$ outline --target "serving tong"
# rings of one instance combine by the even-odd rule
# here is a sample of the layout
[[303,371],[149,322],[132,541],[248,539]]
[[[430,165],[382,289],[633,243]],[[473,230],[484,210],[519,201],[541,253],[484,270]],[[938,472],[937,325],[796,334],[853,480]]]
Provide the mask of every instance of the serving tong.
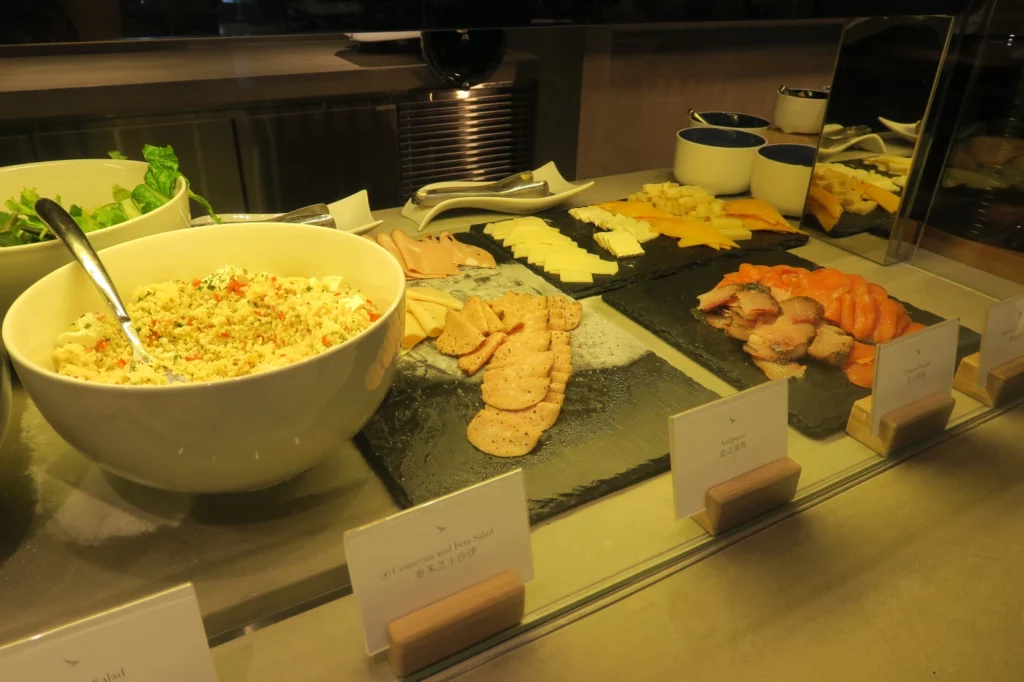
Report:
[[494,182],[470,184],[455,184],[439,187],[419,189],[412,197],[412,203],[426,207],[435,206],[447,200],[462,198],[499,198],[516,199],[545,197],[551,195],[547,181],[534,179],[533,171],[524,171]]

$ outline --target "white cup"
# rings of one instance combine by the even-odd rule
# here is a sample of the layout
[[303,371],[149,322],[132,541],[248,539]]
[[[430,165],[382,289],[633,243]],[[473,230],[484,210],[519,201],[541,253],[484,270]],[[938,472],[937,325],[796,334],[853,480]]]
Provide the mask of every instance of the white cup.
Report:
[[[741,130],[758,134],[762,133],[770,128],[771,122],[761,117],[743,113],[715,111],[695,112],[691,110],[689,117],[689,127],[715,127]],[[699,115],[708,123],[703,123],[695,118],[694,113]]]
[[795,144],[772,144],[757,149],[751,174],[750,191],[753,197],[767,202],[776,208],[782,215],[797,217],[802,215],[812,174],[816,150],[815,146]]
[[814,134],[820,133],[823,127],[829,94],[828,90],[800,88],[788,88],[784,86],[778,90],[773,117],[773,124],[787,134],[795,133]]
[[743,193],[749,188],[752,169],[757,149],[767,143],[760,135],[739,130],[711,127],[694,127],[678,131],[676,135],[676,146],[673,171],[676,180],[683,185],[697,185],[716,195]]

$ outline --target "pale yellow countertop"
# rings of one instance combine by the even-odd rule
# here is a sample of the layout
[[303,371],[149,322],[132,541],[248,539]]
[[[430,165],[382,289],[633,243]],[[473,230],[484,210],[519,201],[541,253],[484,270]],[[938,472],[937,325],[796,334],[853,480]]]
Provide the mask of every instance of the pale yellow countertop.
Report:
[[[341,538],[346,530],[398,509],[355,448],[350,445],[295,481],[252,495],[198,497],[157,492],[110,479],[60,440],[18,389],[13,431],[0,455],[0,482],[6,499],[14,501],[5,528],[14,551],[0,567],[0,599],[6,616],[0,622],[1,643],[187,580],[194,582],[209,635],[214,636],[253,624],[254,637],[298,637],[290,651],[302,664],[315,666],[312,657],[356,675],[387,676],[379,661],[365,661],[351,598],[342,598],[260,630],[262,625],[345,591],[348,581]],[[708,549],[709,539],[694,522],[673,520],[671,484],[664,474],[540,524],[532,532],[537,579],[527,587],[527,621],[540,621],[660,563]],[[858,273],[887,287],[893,295],[945,316],[959,316],[963,323],[978,330],[988,298],[906,264],[885,268],[814,240],[795,252],[818,263]],[[853,473],[881,467],[881,461],[863,445],[843,435],[815,442],[790,430],[790,453],[803,467],[800,498],[817,494]],[[680,370],[722,395],[734,392],[728,385],[595,298],[584,301],[585,310],[612,320]],[[622,197],[643,183],[667,178],[665,171],[606,177],[576,199],[581,204]],[[218,659],[233,669],[246,668],[252,640],[249,635],[218,650]],[[438,219],[428,231],[459,230],[496,216],[470,212]],[[980,404],[958,393],[954,425],[982,412]],[[394,209],[377,213],[387,229],[415,229]],[[250,677],[224,674],[221,679],[269,679],[269,668],[253,664]],[[319,631],[333,641],[329,652],[316,649],[324,642],[307,628],[326,617]]]

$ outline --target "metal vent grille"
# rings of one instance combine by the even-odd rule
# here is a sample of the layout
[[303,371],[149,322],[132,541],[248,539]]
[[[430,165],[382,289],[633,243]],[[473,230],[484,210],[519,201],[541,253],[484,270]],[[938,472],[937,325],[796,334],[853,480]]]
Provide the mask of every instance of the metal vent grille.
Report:
[[533,158],[535,115],[535,90],[533,84],[473,90],[464,98],[456,91],[429,92],[416,100],[398,104],[401,190],[404,199],[426,184],[449,180],[487,181],[500,179],[517,172],[533,168]]

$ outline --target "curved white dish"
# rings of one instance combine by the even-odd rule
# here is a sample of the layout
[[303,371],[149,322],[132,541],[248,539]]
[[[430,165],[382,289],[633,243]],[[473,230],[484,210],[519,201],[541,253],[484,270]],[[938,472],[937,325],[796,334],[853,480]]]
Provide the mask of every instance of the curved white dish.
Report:
[[854,137],[829,147],[826,146],[827,140],[822,138],[821,145],[818,150],[818,157],[830,157],[855,147],[877,154],[885,154],[887,150],[885,143],[878,134],[872,133],[870,134]]
[[918,139],[918,134],[914,131],[919,122],[909,123],[898,123],[879,116],[878,119],[887,129],[904,139],[916,143]]
[[[594,181],[578,185],[571,184],[562,177],[552,161],[533,171],[534,179],[547,181],[552,194],[546,197],[534,198],[461,198],[444,201],[432,207],[420,207],[409,200],[402,210],[402,215],[418,224],[418,231],[422,231],[431,220],[444,211],[457,208],[475,208],[513,214],[530,214],[551,208],[564,202],[573,196],[591,187]],[[476,185],[488,183],[459,181],[447,181],[427,185],[422,189],[430,189],[461,185]]]
[[[380,220],[375,220],[370,210],[367,190],[361,191],[329,204],[330,213],[336,224],[338,230],[358,235],[368,232],[384,222]],[[251,222],[266,222],[280,214],[267,214],[219,214],[225,223]],[[214,224],[209,215],[195,219],[191,223],[193,227],[206,226]]]

